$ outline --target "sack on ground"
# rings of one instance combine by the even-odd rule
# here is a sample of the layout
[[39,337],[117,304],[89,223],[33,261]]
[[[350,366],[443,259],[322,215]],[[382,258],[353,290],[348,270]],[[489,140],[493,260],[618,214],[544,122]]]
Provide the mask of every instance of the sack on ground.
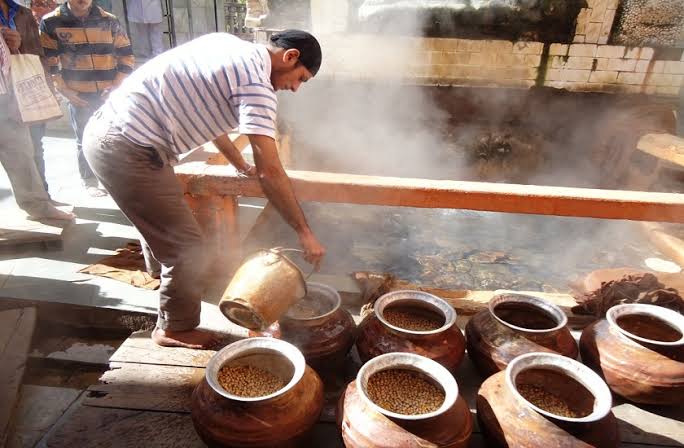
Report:
[[11,81],[22,123],[35,123],[61,117],[62,113],[60,106],[47,84],[44,70],[39,57],[35,55],[21,54],[11,56]]

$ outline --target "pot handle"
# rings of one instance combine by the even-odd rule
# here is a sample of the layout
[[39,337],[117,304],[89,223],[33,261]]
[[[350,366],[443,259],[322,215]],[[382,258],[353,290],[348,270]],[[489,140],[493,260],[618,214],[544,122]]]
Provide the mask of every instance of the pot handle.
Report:
[[[271,249],[271,250],[277,253],[288,252],[297,252],[304,255],[304,251],[300,249],[290,248],[285,248],[278,247]],[[308,280],[314,272],[315,271],[315,267],[311,269],[311,271],[304,278],[305,281],[309,281]]]

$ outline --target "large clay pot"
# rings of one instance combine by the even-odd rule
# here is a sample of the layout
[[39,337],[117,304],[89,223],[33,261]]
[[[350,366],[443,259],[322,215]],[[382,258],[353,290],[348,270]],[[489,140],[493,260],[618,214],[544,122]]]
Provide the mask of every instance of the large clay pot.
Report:
[[[465,338],[456,324],[456,312],[446,301],[433,295],[420,291],[401,290],[388,293],[377,299],[374,305],[374,312],[365,319],[359,326],[358,336],[356,344],[360,357],[364,361],[386,353],[397,352],[405,352],[418,354],[438,362],[448,369],[453,372],[462,361],[465,351]],[[390,324],[385,317],[385,311],[397,308],[425,310],[442,317],[444,322],[440,328],[430,331],[412,331]]]
[[[323,384],[315,371],[306,365],[303,355],[297,348],[287,342],[271,338],[251,338],[232,343],[215,354],[208,363],[204,380],[194,390],[191,401],[191,414],[195,429],[205,443],[211,447],[285,448],[301,446],[309,430],[317,421],[323,405]],[[263,397],[247,398],[231,394],[221,387],[218,381],[219,370],[226,364],[249,364],[265,369],[287,381],[286,386],[274,393]]]
[[532,352],[545,352],[558,353],[574,359],[578,354],[577,345],[567,326],[567,316],[559,307],[545,300],[534,296],[512,293],[501,293],[490,299],[487,310],[481,311],[471,318],[465,329],[468,355],[481,375],[486,377],[506,368],[510,361],[520,355]]
[[[491,376],[482,384],[477,396],[477,419],[490,447],[517,447],[538,448],[561,447],[588,448],[609,448],[619,446],[619,437],[616,419],[611,411],[612,399],[609,389],[599,376],[587,367],[572,359],[554,353],[529,353],[516,358],[509,363],[506,369]],[[534,386],[551,393],[578,412],[576,417],[563,416],[540,408],[526,399],[523,390],[524,386]]]
[[[337,419],[345,446],[349,448],[456,448],[467,447],[472,431],[472,417],[468,406],[463,398],[459,395],[458,386],[451,373],[439,364],[424,357],[409,353],[390,353],[373,358],[362,366],[355,381],[352,381],[339,401]],[[367,380],[375,373],[388,369],[410,369],[424,374],[441,387],[445,393],[445,400],[440,408],[428,414],[406,415],[390,412],[375,404],[366,393]]]
[[350,313],[341,307],[341,298],[337,291],[323,284],[310,282],[307,285],[307,297],[303,300],[314,300],[319,307],[318,313],[308,316],[296,312],[296,303],[280,320],[280,338],[293,344],[301,350],[308,364],[318,371],[326,369],[337,369],[344,361],[346,356],[354,342],[356,326]]
[[609,309],[604,319],[594,323],[583,331],[580,341],[580,348],[583,361],[602,374],[611,389],[616,393],[634,402],[650,404],[667,404],[680,405],[684,403],[684,316],[674,311],[659,306],[643,304],[625,304],[615,306]]

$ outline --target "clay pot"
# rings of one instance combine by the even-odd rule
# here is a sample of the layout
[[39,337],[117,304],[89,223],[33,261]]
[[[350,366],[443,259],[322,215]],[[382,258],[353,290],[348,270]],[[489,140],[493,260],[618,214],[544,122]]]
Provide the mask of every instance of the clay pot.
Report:
[[[390,353],[376,357],[364,364],[358,373],[356,380],[350,383],[339,401],[337,416],[337,421],[342,433],[343,442],[347,448],[453,448],[467,447],[472,431],[472,417],[467,404],[459,394],[458,385],[449,371],[439,364],[427,358],[409,353]],[[389,369],[407,369],[419,372],[441,387],[445,394],[445,399],[440,408],[427,414],[405,415],[391,412],[375,404],[368,396],[366,390],[369,378],[375,373]]]
[[625,304],[615,306],[609,309],[604,319],[594,323],[583,331],[580,341],[580,348],[583,361],[602,374],[612,391],[630,400],[639,403],[669,405],[681,405],[684,401],[684,316],[674,311],[659,306],[642,304]]
[[[364,361],[386,353],[397,352],[403,352],[414,353],[434,360],[453,372],[462,361],[465,351],[465,338],[456,324],[456,312],[446,301],[433,295],[420,291],[403,290],[391,292],[382,296],[375,301],[373,314],[367,316],[359,326],[359,332],[356,344],[360,357]],[[385,317],[385,311],[398,308],[432,313],[444,321],[443,325],[437,329],[429,331],[412,331],[390,324]]]
[[[551,353],[529,353],[513,359],[505,370],[492,375],[482,385],[477,396],[477,417],[489,447],[509,447],[546,448],[550,447],[607,448],[620,446],[616,417],[611,413],[612,399],[609,389],[599,376],[586,366],[565,356]],[[547,395],[546,404],[537,403],[548,409],[537,406],[526,398],[530,393],[529,386],[538,388],[552,394],[565,406],[573,411],[572,415],[548,406],[551,402]]]
[[312,300],[317,306],[317,312],[309,314],[298,313],[297,304],[289,309],[287,313],[280,319],[280,333],[279,337],[293,344],[300,349],[309,365],[316,370],[331,369],[336,369],[343,363],[354,342],[356,326],[350,313],[341,307],[341,298],[337,291],[330,287],[323,284],[309,282],[307,286],[308,293],[304,300]]
[[486,377],[506,368],[510,361],[520,355],[532,352],[543,352],[558,353],[574,359],[578,354],[577,345],[567,326],[567,316],[559,307],[540,298],[534,296],[512,293],[503,293],[495,296],[489,301],[488,309],[480,312],[471,318],[465,329],[468,353],[480,374]]
[[[310,429],[317,421],[323,405],[323,384],[315,371],[306,365],[303,355],[296,347],[284,341],[270,338],[250,338],[233,343],[216,353],[208,363],[204,380],[194,390],[191,401],[191,415],[196,431],[209,447],[295,447],[300,445]],[[249,364],[269,371],[286,381],[286,386],[274,393],[263,397],[249,398],[233,395],[221,387],[218,381],[219,370],[226,364],[234,365]]]

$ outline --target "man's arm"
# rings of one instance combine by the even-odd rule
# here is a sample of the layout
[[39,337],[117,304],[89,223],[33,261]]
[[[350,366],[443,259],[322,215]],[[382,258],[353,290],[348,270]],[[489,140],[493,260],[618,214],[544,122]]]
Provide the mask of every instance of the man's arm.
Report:
[[219,150],[238,171],[240,173],[248,175],[255,175],[254,167],[247,163],[241,153],[235,146],[230,139],[227,134],[223,134],[212,141]]
[[290,181],[278,157],[276,144],[273,138],[261,135],[252,134],[248,135],[253,151],[258,179],[267,198],[276,208],[290,226],[297,232],[301,244],[305,252],[305,259],[314,265],[318,269],[326,250],[318,241],[311,230],[296,198]]

